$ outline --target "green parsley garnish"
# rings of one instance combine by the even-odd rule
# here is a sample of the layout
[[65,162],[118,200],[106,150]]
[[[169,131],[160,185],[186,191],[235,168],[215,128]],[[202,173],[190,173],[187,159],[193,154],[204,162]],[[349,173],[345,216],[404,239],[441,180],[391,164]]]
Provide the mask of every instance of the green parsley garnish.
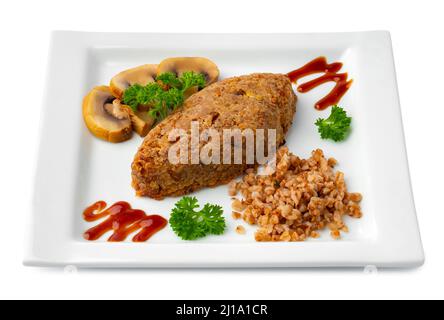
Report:
[[207,204],[199,211],[195,210],[199,207],[198,200],[194,197],[184,197],[176,203],[171,213],[171,216],[169,220],[170,225],[174,232],[183,240],[194,240],[211,234],[215,235],[219,235],[223,233],[226,227],[225,220],[223,216],[222,206]]
[[163,84],[171,87],[180,89],[182,87],[182,83],[177,77],[174,73],[170,72],[165,72],[167,73],[163,73],[156,77],[156,81],[161,81]]
[[189,89],[193,87],[203,88],[205,85],[205,78],[202,74],[189,71],[191,72],[184,72],[181,77],[178,78],[174,73],[167,72],[156,77],[156,82],[150,83],[145,86],[137,84],[133,85],[126,89],[123,95],[123,102],[137,112],[138,105],[144,105],[150,107],[149,113],[151,117],[158,121],[159,121],[166,117],[170,112],[175,110],[178,106],[182,105],[185,99],[185,92]]
[[346,111],[335,104],[332,108],[330,116],[326,119],[319,118],[314,125],[318,126],[318,131],[320,134],[322,139],[331,139],[335,141],[341,141],[345,139],[350,129],[352,118],[347,116]]
[[181,77],[180,80],[182,83],[182,90],[184,91],[188,90],[188,89],[196,86],[200,89],[201,89],[205,86],[206,82],[205,78],[203,74],[197,74],[193,72],[184,72]]

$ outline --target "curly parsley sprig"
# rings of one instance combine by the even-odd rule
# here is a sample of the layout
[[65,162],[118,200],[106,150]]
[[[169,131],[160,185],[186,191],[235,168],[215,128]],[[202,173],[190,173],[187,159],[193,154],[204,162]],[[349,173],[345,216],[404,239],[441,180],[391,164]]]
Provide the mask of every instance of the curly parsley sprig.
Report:
[[169,221],[171,227],[176,234],[183,240],[193,240],[204,237],[211,234],[216,235],[220,235],[225,231],[226,225],[223,213],[222,206],[207,204],[200,210],[196,210],[199,208],[198,200],[194,197],[184,197],[176,203],[172,211]]
[[331,139],[337,142],[344,140],[349,132],[352,119],[351,117],[348,117],[346,111],[338,106],[336,105],[332,107],[330,116],[325,119],[319,118],[315,124],[318,128],[318,132],[320,133],[322,139]]
[[185,92],[189,89],[193,87],[203,88],[205,85],[205,78],[202,74],[189,71],[191,72],[184,72],[179,78],[175,74],[169,72],[161,74],[156,77],[156,82],[150,83],[145,86],[135,84],[127,88],[123,95],[123,102],[135,111],[137,111],[139,105],[149,106],[150,108],[149,113],[151,117],[158,121],[163,119],[172,111],[184,103],[185,97]]

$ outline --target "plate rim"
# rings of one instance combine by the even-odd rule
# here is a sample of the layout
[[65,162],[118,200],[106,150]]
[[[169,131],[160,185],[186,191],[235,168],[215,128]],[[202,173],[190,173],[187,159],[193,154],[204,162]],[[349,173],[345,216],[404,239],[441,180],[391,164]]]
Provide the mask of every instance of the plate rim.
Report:
[[[58,266],[75,265],[81,267],[154,267],[170,267],[174,268],[187,267],[355,267],[369,265],[375,265],[379,267],[404,267],[409,268],[422,266],[425,260],[414,201],[408,164],[393,54],[389,31],[377,31],[326,33],[205,33],[115,33],[64,31],[52,31],[51,42],[45,87],[44,101],[40,117],[38,154],[34,180],[34,191],[30,216],[26,230],[26,244],[24,266]],[[391,111],[399,122],[395,123],[398,143],[395,147],[403,160],[398,169],[406,173],[407,183],[402,191],[408,200],[408,232],[397,233],[398,237],[394,243],[375,241],[360,242],[355,244],[347,242],[337,245],[339,258],[327,258],[310,255],[305,262],[285,256],[287,245],[273,243],[268,250],[269,245],[246,244],[256,248],[261,248],[260,252],[266,251],[274,260],[265,262],[260,259],[247,259],[230,255],[235,249],[230,246],[244,247],[245,244],[216,244],[227,248],[218,254],[230,256],[230,258],[219,259],[213,256],[210,260],[189,259],[184,255],[194,251],[195,244],[184,243],[179,245],[183,254],[172,260],[164,255],[159,255],[158,259],[148,261],[138,258],[136,250],[129,250],[134,247],[123,244],[117,247],[124,247],[132,252],[126,255],[125,261],[115,258],[99,259],[95,258],[85,259],[72,258],[68,256],[62,259],[42,257],[38,252],[43,242],[54,251],[73,250],[85,250],[86,246],[82,243],[49,243],[41,229],[37,230],[37,216],[48,218],[48,213],[42,214],[40,198],[51,199],[51,195],[40,187],[41,180],[46,172],[43,164],[47,159],[47,140],[53,115],[49,111],[50,105],[54,103],[53,89],[57,87],[55,74],[61,69],[68,55],[71,59],[82,50],[88,50],[90,46],[107,47],[119,43],[125,46],[135,39],[148,38],[155,39],[160,37],[177,38],[187,38],[230,37],[234,39],[250,38],[284,39],[313,37],[326,38],[336,38],[346,42],[351,40],[376,46],[375,52],[380,53],[386,59],[384,62],[388,70],[386,80],[390,85],[389,99],[395,107]],[[342,257],[347,250],[358,251],[354,246],[358,245],[360,250],[367,250],[367,257],[349,258]],[[405,253],[397,251],[406,240],[412,249]],[[380,252],[397,252],[397,256],[390,259],[387,255],[382,259]],[[157,244],[143,250],[147,252],[155,248],[159,254],[158,246],[168,246],[168,244]],[[110,245],[93,244],[94,249],[105,247]],[[213,244],[198,244],[202,246],[209,246],[215,248]],[[59,56],[64,52],[67,56]],[[320,244],[313,244],[314,248]]]

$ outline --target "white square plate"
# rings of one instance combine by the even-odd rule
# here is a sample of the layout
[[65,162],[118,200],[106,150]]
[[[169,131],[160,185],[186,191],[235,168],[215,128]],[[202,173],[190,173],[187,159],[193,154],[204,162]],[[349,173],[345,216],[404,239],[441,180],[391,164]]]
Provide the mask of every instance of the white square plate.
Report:
[[[153,34],[55,32],[52,37],[36,179],[25,264],[35,266],[74,265],[88,267],[326,267],[347,266],[412,267],[422,265],[424,258],[410,184],[390,36],[387,32],[303,34]],[[321,140],[314,125],[316,119],[327,115],[330,111],[318,112],[313,107],[314,102],[330,89],[329,84],[299,97],[298,108],[292,128],[287,137],[287,144],[293,153],[307,158],[313,149],[322,148],[326,155],[339,159],[339,169],[345,172],[348,189],[365,195],[362,203],[363,219],[347,219],[350,231],[341,241],[334,241],[325,233],[320,239],[294,243],[258,243],[254,241],[254,227],[247,227],[247,234],[242,236],[233,231],[240,222],[231,219],[230,199],[225,186],[195,192],[200,203],[217,203],[223,206],[228,224],[227,232],[222,236],[208,237],[198,241],[186,242],[177,238],[169,227],[158,233],[146,243],[109,243],[104,241],[90,242],[83,240],[82,234],[90,225],[82,220],[83,208],[98,200],[105,200],[109,204],[121,200],[128,201],[136,208],[167,217],[177,198],[168,198],[162,201],[136,197],[130,185],[130,163],[142,140],[137,136],[126,142],[117,145],[98,140],[89,133],[84,124],[81,113],[82,98],[94,86],[108,83],[113,75],[124,69],[146,63],[157,63],[166,57],[179,56],[205,56],[216,62],[220,69],[222,78],[257,72],[287,73],[320,55],[326,56],[329,61],[341,61],[355,83],[341,102],[353,118],[352,134],[344,143],[337,143]]]

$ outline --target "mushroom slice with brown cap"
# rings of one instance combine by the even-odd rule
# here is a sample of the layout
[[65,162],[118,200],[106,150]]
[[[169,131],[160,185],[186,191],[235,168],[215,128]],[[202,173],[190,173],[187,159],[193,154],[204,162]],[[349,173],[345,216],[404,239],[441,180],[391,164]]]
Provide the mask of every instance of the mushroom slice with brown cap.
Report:
[[129,115],[134,131],[142,137],[145,137],[151,128],[154,123],[154,119],[149,116],[148,112],[138,111],[134,112],[130,106],[122,104],[118,98],[113,101],[113,105],[115,105],[116,109],[121,110]]
[[153,64],[146,64],[140,66],[123,71],[113,77],[110,82],[110,88],[112,93],[116,98],[121,99],[125,90],[130,86],[135,84],[139,84],[143,86],[151,82],[154,82],[155,80],[157,69],[157,65]]
[[168,58],[164,60],[158,65],[157,70],[157,75],[167,72],[171,72],[175,74],[179,77],[185,72],[190,71],[203,74],[206,80],[206,85],[210,84],[217,81],[219,76],[219,70],[216,64],[210,60],[206,58],[200,57],[177,57],[175,58]]
[[98,138],[111,142],[121,142],[130,139],[132,135],[132,126],[129,114],[122,108],[112,103],[115,99],[110,90],[106,85],[93,88],[84,99],[82,110],[85,123],[91,133]]

